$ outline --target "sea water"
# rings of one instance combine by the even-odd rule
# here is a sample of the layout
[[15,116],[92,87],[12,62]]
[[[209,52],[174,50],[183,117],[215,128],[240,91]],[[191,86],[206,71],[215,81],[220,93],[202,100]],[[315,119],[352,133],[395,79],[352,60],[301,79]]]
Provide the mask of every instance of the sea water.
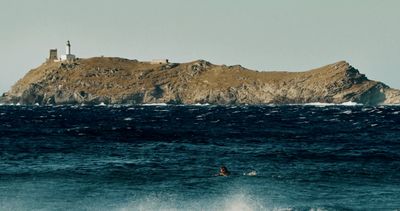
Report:
[[[314,104],[308,105],[274,106],[170,106],[166,105],[138,106],[0,106],[0,210],[396,210],[400,209],[400,107],[394,106],[369,107],[357,105],[335,105]],[[232,174],[227,177],[214,176],[221,165],[225,165]]]

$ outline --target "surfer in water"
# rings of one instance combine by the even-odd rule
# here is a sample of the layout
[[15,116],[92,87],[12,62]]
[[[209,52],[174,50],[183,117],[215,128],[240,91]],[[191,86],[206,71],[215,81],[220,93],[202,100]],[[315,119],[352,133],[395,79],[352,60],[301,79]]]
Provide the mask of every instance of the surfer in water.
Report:
[[230,174],[230,173],[226,167],[225,166],[221,166],[220,169],[219,173],[215,175],[218,176],[229,176]]

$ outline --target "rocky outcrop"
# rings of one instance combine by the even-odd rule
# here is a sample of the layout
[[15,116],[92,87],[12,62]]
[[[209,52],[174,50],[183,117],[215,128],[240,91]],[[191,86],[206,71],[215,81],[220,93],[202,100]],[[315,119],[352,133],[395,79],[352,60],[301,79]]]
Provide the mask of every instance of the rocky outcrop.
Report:
[[383,104],[400,104],[400,91],[391,88],[380,82],[370,80],[346,62],[342,61],[319,68],[304,72],[261,72],[249,70],[239,65],[232,66],[218,65],[202,60],[185,63],[154,64],[147,62],[117,58],[98,57],[87,59],[81,59],[71,63],[48,62],[35,69],[31,70],[6,93],[0,98],[3,103],[38,104],[98,104],[102,102],[109,104],[133,104],[156,103],[185,104],[207,103],[212,104],[291,104],[317,102],[330,103],[341,103],[351,101],[370,105]]

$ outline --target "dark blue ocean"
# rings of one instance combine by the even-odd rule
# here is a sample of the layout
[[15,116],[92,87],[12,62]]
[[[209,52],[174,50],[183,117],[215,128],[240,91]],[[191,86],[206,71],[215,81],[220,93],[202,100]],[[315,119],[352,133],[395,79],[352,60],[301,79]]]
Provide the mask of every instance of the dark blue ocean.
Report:
[[[300,105],[282,106],[116,106],[61,106],[55,107],[33,106],[0,106],[0,210],[311,210],[400,210],[400,106],[382,106],[378,107],[323,105],[310,106]],[[214,176],[222,164],[232,172],[228,177]]]

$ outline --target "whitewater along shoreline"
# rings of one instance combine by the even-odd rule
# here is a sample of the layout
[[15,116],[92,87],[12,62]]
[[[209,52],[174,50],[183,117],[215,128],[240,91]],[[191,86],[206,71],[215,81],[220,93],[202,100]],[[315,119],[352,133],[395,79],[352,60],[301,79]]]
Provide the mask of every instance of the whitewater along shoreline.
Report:
[[393,89],[381,82],[370,80],[347,62],[341,61],[318,68],[302,72],[270,71],[256,71],[247,69],[239,65],[232,66],[218,65],[202,60],[185,63],[162,63],[158,64],[113,57],[96,57],[85,59],[79,59],[72,62],[46,62],[36,68],[31,70],[8,91],[0,97],[0,104],[46,105],[83,104],[89,105],[108,104],[130,104],[134,105],[147,104],[174,104],[246,105],[289,104],[326,103],[340,104],[350,102],[366,105],[392,104],[400,104],[400,90]]

